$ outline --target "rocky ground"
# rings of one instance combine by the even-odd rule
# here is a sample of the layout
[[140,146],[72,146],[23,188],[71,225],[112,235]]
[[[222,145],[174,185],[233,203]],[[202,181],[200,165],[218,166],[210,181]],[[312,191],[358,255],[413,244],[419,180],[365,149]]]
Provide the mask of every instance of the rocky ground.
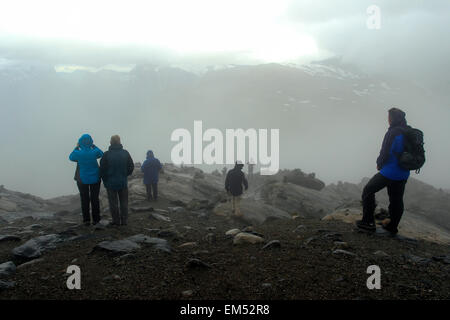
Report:
[[[247,221],[214,214],[211,210],[188,210],[163,199],[156,203],[136,202],[130,215],[130,224],[125,227],[110,227],[102,225],[96,228],[79,226],[79,215],[66,215],[57,219],[34,220],[35,218],[22,219],[0,227],[0,234],[14,234],[16,237],[0,238],[0,262],[12,262],[0,265],[1,282],[0,299],[256,299],[450,299],[450,258],[448,246],[405,238],[396,239],[374,234],[356,232],[351,225],[340,221],[293,217],[289,219],[271,218],[261,224],[251,224]],[[381,267],[381,290],[367,290],[367,267],[374,264]],[[68,265],[78,265],[81,270],[81,290],[68,290],[66,284]],[[26,240],[44,236],[48,238],[25,245]],[[239,234],[232,228],[247,232]],[[37,254],[36,247],[42,249]]]
[[[160,199],[157,203],[147,201],[140,171],[136,170],[129,179],[130,209],[129,226],[111,228],[105,191],[101,191],[102,220],[100,225],[87,227],[81,225],[79,195],[73,195],[46,200],[0,187],[0,299],[308,299],[448,299],[450,295],[450,239],[445,222],[438,225],[436,218],[421,207],[414,212],[406,212],[400,228],[400,236],[396,238],[354,231],[353,222],[361,216],[359,198],[361,186],[345,183],[325,187],[314,175],[298,171],[283,171],[278,175],[269,177],[255,176],[241,202],[244,218],[230,218],[230,205],[223,190],[223,177],[217,172],[208,174],[194,168],[166,165],[160,180]],[[417,198],[424,194],[423,203],[431,203],[433,199],[440,199],[442,212],[448,205],[448,195],[413,181],[410,189]],[[72,264],[81,268],[81,290],[67,290],[67,269]],[[381,269],[381,290],[369,290],[366,285],[369,265],[378,265]]]

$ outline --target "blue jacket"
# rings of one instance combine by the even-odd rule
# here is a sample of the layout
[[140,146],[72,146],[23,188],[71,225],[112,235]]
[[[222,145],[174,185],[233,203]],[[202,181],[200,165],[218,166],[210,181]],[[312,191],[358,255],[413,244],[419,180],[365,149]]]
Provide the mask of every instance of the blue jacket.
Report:
[[404,150],[404,131],[408,126],[403,113],[393,113],[392,115],[391,124],[383,140],[382,147],[379,155],[377,159],[377,166],[383,176],[392,180],[407,180],[410,174],[409,170],[402,169],[398,164],[398,155]]
[[108,151],[105,152],[100,162],[100,175],[103,180],[104,184],[107,189],[116,190],[120,190],[124,189],[128,187],[128,181],[127,177],[132,174],[134,168],[134,164],[132,159],[128,151],[124,150],[122,144],[116,145],[111,145]]
[[78,142],[80,147],[76,147],[69,156],[69,160],[73,161],[78,163],[77,173],[77,178],[79,178],[80,182],[84,184],[94,184],[100,182],[99,171],[99,166],[97,160],[103,156],[103,152],[93,144],[93,139],[89,134],[85,134],[80,137]]
[[404,135],[399,133],[393,140],[389,153],[388,159],[379,172],[385,177],[392,180],[407,180],[411,172],[402,168],[398,165],[398,160],[397,155],[403,152],[404,146],[403,139],[404,141]]
[[141,167],[141,170],[144,174],[144,184],[154,184],[158,183],[159,177],[159,172],[162,168],[162,166],[160,162],[157,158],[155,158],[153,153],[151,150],[147,152],[147,158],[143,163]]

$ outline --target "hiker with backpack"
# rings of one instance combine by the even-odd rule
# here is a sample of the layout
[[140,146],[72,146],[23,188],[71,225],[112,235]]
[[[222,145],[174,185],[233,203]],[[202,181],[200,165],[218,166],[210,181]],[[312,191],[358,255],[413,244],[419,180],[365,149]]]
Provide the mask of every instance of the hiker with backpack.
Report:
[[131,175],[134,169],[134,163],[128,151],[123,148],[119,135],[113,135],[110,140],[110,145],[109,150],[105,152],[100,162],[100,175],[107,190],[109,207],[112,217],[112,226],[123,226],[127,225],[128,219],[128,176]]
[[419,170],[425,161],[423,145],[423,135],[421,131],[408,126],[405,117],[406,113],[397,108],[391,108],[388,112],[388,116],[389,128],[383,140],[381,150],[376,162],[378,173],[373,176],[363,189],[362,197],[363,207],[363,219],[356,222],[356,226],[361,229],[375,232],[376,228],[374,217],[374,212],[376,207],[375,196],[376,193],[386,187],[389,198],[389,208],[390,222],[382,224],[382,228],[394,236],[398,231],[398,226],[404,210],[403,197],[407,181],[410,175],[410,170]]
[[241,161],[236,161],[234,168],[228,171],[225,182],[225,188],[227,192],[231,195],[232,209],[233,214],[238,217],[242,217],[242,214],[240,210],[240,200],[243,193],[243,185],[247,191],[248,187],[248,183],[244,173],[242,170],[244,166]]
[[76,146],[69,156],[69,160],[77,163],[77,165],[74,180],[76,180],[80,195],[83,219],[83,223],[87,226],[91,224],[90,206],[92,211],[92,219],[93,225],[97,224],[100,220],[100,206],[99,197],[100,187],[99,166],[97,160],[103,156],[103,152],[93,144],[93,139],[89,134],[85,134],[80,137]]
[[162,165],[158,159],[154,157],[154,154],[152,150],[147,151],[147,156],[141,167],[141,170],[144,174],[144,183],[146,187],[147,199],[149,201],[157,201],[158,195],[158,187],[159,173],[162,169]]

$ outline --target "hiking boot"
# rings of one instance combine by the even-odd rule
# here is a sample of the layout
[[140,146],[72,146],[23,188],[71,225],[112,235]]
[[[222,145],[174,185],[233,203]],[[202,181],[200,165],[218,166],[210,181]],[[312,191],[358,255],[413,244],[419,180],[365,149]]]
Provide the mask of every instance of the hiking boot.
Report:
[[362,220],[358,220],[357,222],[356,220],[356,227],[359,227],[357,228],[365,230],[370,231],[376,231],[376,227],[375,223],[369,223]]
[[398,230],[392,230],[389,226],[388,224],[382,224],[382,228],[393,235],[396,235],[398,232]]

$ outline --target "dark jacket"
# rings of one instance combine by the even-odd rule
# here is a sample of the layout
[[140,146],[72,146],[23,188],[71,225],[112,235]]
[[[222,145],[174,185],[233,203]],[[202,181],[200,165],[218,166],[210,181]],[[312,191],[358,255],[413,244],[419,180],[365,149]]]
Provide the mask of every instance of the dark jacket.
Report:
[[226,191],[231,193],[234,196],[238,196],[242,194],[243,192],[243,186],[244,184],[246,191],[248,188],[248,183],[245,177],[245,175],[242,171],[242,165],[237,164],[233,169],[228,172],[226,178],[225,183],[225,187]]
[[145,185],[158,183],[159,177],[159,172],[162,168],[162,166],[160,162],[157,158],[155,158],[153,153],[151,150],[147,152],[147,158],[143,163],[141,167],[141,170],[144,174],[144,183]]
[[406,180],[409,176],[409,171],[401,168],[398,164],[397,156],[403,151],[404,138],[404,130],[408,127],[404,113],[393,113],[391,116],[391,124],[387,132],[384,137],[381,150],[377,160],[377,167],[380,171],[381,174],[390,179],[397,180]]
[[93,143],[92,137],[88,134],[85,134],[78,140],[79,146],[75,148],[69,156],[69,160],[77,163],[77,167],[74,179],[84,184],[94,184],[100,182],[99,175],[99,168],[97,160],[102,157],[103,153],[100,149],[96,147]]
[[124,150],[122,145],[121,144],[117,145],[111,145],[108,151],[105,152],[100,162],[100,175],[102,179],[104,184],[107,189],[118,190],[124,189],[128,187],[127,177],[132,174],[134,168],[134,164],[132,159],[128,151]]

